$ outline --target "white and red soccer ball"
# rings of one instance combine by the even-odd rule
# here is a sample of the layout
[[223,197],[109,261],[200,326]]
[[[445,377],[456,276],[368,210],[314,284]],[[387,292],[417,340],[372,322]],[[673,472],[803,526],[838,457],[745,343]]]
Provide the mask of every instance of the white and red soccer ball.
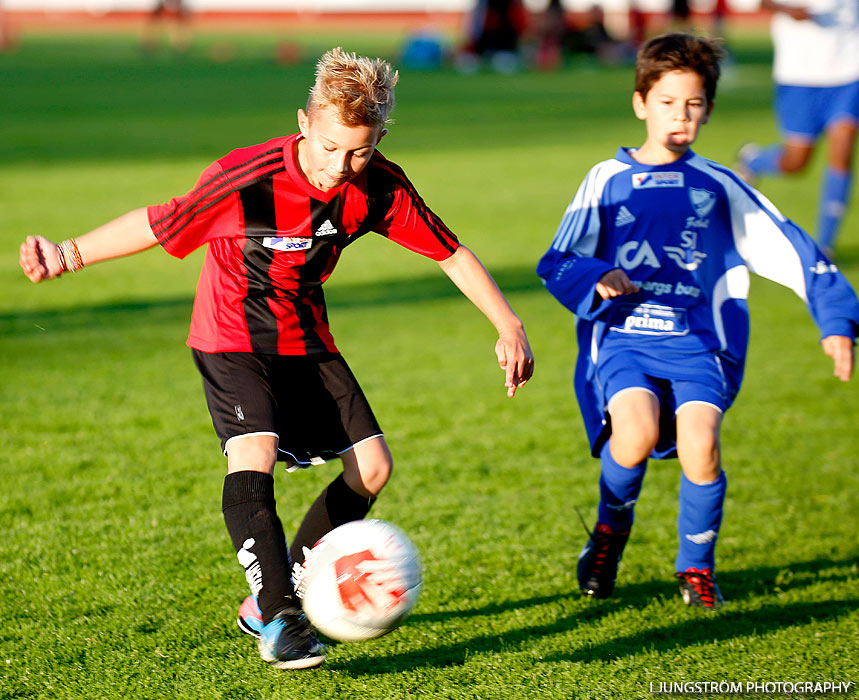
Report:
[[307,617],[317,630],[332,639],[342,641],[359,641],[378,637],[398,627],[414,608],[422,587],[421,565],[417,549],[404,532],[388,522],[376,519],[349,522],[331,531],[318,541],[307,558],[300,586],[302,590],[302,606]]

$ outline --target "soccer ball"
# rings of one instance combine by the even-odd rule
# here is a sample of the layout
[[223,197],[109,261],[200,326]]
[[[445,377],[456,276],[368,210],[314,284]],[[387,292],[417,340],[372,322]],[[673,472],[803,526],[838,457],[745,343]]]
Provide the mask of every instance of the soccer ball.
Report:
[[342,641],[357,641],[376,638],[397,628],[414,608],[422,587],[421,565],[416,547],[403,531],[388,522],[376,519],[352,521],[336,528],[320,539],[309,553],[299,585],[304,613],[318,631],[332,639]]

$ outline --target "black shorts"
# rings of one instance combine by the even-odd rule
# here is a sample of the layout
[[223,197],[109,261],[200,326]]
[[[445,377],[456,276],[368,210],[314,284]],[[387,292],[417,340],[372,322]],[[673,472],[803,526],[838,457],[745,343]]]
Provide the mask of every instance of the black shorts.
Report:
[[289,471],[332,459],[364,440],[383,434],[363,392],[343,357],[335,353],[323,353],[304,356],[267,355],[242,352],[206,353],[193,349],[194,361],[202,376],[209,411],[224,453],[230,439],[256,434],[269,434],[279,437],[278,460],[285,461]]

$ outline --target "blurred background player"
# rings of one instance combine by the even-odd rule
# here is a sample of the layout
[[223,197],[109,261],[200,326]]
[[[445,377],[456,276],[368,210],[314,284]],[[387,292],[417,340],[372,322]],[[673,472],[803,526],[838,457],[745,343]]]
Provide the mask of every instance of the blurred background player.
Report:
[[536,57],[537,66],[544,70],[559,68],[567,57],[585,56],[594,58],[600,64],[615,65],[621,62],[631,62],[635,54],[635,48],[629,42],[619,41],[612,36],[606,27],[604,9],[598,4],[591,5],[585,12],[578,13],[577,21],[568,21],[564,8],[560,0],[550,0],[544,12],[539,15],[536,25],[537,52]]
[[567,19],[566,11],[561,0],[549,0],[542,13],[538,15],[535,26],[537,42],[536,64],[541,70],[551,70],[559,68],[562,64],[569,37],[573,30]]
[[529,19],[527,10],[521,0],[477,0],[468,18],[465,43],[456,59],[458,69],[463,72],[470,72],[478,69],[482,61],[487,61],[492,68],[500,73],[513,73],[520,67],[521,61],[519,53],[521,37],[528,27]]
[[[93,263],[132,254],[159,245],[180,259],[208,244],[196,295],[188,342],[203,380],[208,406],[227,461],[222,506],[225,523],[251,591],[238,612],[241,629],[258,637],[261,657],[278,668],[307,668],[324,662],[324,651],[302,613],[294,588],[300,581],[306,551],[333,527],[365,517],[393,469],[392,456],[366,397],[331,337],[322,287],[346,246],[371,230],[436,261],[453,282],[491,321],[500,335],[495,347],[509,397],[531,377],[533,360],[523,326],[481,263],[427,206],[400,168],[376,151],[393,104],[397,74],[385,60],[357,57],[334,48],[318,60],[315,83],[305,109],[298,110],[299,133],[233,151],[207,168],[192,191],[165,204],[137,209],[82,236],[56,244],[41,236],[29,236],[20,248],[20,265],[35,283]],[[340,457],[344,471],[326,487],[307,512],[288,550],[275,502],[273,471],[278,459],[291,471]]]
[[157,49],[161,30],[165,32],[170,47],[178,53],[184,53],[189,49],[191,41],[191,17],[190,12],[182,0],[158,0],[152,10],[144,26],[141,41],[144,52],[152,52]]
[[821,185],[816,228],[817,242],[828,256],[832,258],[838,232],[849,200],[853,177],[854,146],[859,118],[859,0],[762,0],[761,7],[775,12],[771,25],[774,53],[775,107],[783,142],[761,148],[755,144],[748,144],[740,149],[737,170],[751,185],[761,176],[801,172],[807,165],[819,137],[825,132],[828,143],[826,164]]
[[749,270],[791,288],[804,301],[821,332],[823,351],[833,358],[835,376],[846,382],[853,372],[853,341],[859,329],[859,301],[845,277],[825,258],[812,239],[728,169],[690,150],[713,108],[721,55],[718,44],[679,33],[652,38],[639,51],[635,73],[634,112],[646,125],[646,140],[640,148],[620,148],[614,158],[597,164],[589,172],[563,216],[552,245],[536,269],[550,292],[577,316],[578,357],[574,384],[593,454],[601,459],[600,498],[597,522],[578,560],[578,581],[583,594],[605,599],[613,593],[618,565],[633,524],[633,514],[649,458],[678,457],[682,470],[679,492],[678,544],[675,569],[685,604],[713,609],[723,602],[715,580],[715,553],[727,483],[721,464],[720,432],[723,413],[733,402],[741,385],[749,335],[748,304]]
[[0,52],[8,51],[13,48],[14,44],[13,38],[9,23],[4,9],[2,3],[0,3]]
[[670,12],[670,20],[672,25],[676,31],[684,31],[688,32],[692,29],[691,22],[691,13],[689,0],[672,0]]

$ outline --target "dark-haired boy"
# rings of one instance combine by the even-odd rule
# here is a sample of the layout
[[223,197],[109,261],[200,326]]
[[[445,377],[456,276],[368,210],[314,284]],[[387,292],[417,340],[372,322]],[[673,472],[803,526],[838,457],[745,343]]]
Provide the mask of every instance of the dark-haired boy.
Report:
[[727,482],[721,467],[720,430],[722,417],[735,398],[741,384],[749,334],[747,298],[750,270],[793,289],[806,303],[821,332],[823,350],[833,358],[835,375],[845,382],[852,376],[854,339],[859,328],[859,302],[847,280],[821,252],[810,237],[728,169],[689,150],[713,109],[721,52],[716,43],[682,34],[669,34],[650,40],[638,51],[633,112],[646,123],[647,137],[641,148],[620,148],[615,157],[592,167],[564,215],[553,242],[537,268],[549,291],[577,316],[578,359],[574,381],[593,455],[601,458],[600,499],[597,523],[578,560],[578,581],[584,594],[604,599],[613,593],[619,561],[628,538],[648,458],[678,457],[682,468],[678,524],[679,548],[674,566],[686,604],[716,609],[723,602],[714,577],[715,552]]

